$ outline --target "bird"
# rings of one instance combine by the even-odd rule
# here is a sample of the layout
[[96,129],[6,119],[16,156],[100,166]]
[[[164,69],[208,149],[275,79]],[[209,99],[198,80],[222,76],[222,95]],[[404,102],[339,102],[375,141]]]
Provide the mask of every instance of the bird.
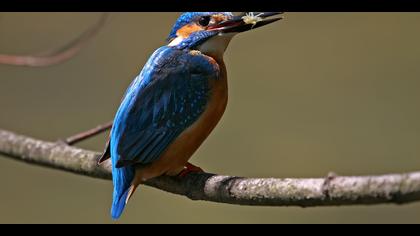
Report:
[[281,19],[281,17],[271,17],[282,13],[278,12],[243,13],[235,16],[232,12],[183,12],[173,26],[167,39],[167,44],[158,48],[150,57],[139,74],[131,83],[124,94],[120,105],[115,115],[112,128],[102,156],[98,159],[98,165],[111,158],[113,184],[114,188],[111,210],[111,217],[115,220],[119,219],[123,212],[126,205],[139,185],[152,178],[164,175],[183,177],[192,172],[200,172],[202,169],[190,163],[189,159],[210,134],[220,120],[227,106],[228,95],[227,72],[223,56],[232,38],[239,33],[258,28]]

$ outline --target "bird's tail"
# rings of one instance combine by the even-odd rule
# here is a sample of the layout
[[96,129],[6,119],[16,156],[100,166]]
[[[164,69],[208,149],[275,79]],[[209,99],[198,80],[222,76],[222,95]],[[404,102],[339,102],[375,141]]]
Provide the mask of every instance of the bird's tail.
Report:
[[112,170],[113,182],[114,186],[113,199],[111,211],[111,215],[114,220],[117,220],[121,215],[124,209],[128,199],[132,193],[133,189],[131,187],[131,183],[134,177],[135,171],[134,167],[129,166],[127,167],[116,168],[115,165],[117,163],[112,163]]

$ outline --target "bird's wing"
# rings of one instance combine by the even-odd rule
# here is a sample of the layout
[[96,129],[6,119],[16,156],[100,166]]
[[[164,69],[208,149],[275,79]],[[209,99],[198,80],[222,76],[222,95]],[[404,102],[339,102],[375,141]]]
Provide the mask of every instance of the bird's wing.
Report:
[[132,83],[126,93],[114,120],[114,124],[111,134],[111,154],[119,156],[111,158],[118,158],[117,167],[127,166],[137,163],[146,164],[158,159],[163,152],[176,138],[179,134],[196,121],[205,109],[210,91],[209,84],[209,79],[217,79],[219,75],[219,67],[212,59],[199,53],[193,53],[170,48],[165,46],[157,50],[148,61],[140,74]]

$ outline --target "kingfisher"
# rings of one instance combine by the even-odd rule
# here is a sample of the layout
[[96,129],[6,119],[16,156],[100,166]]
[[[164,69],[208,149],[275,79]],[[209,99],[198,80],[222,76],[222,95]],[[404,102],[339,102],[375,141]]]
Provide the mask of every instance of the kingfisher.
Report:
[[209,135],[221,118],[226,108],[228,99],[228,88],[226,67],[223,59],[223,55],[231,40],[236,34],[260,27],[281,19],[281,17],[271,17],[282,13],[276,12],[245,13],[236,15],[230,12],[186,12],[181,14],[174,24],[167,40],[167,45],[160,47],[152,54],[139,74],[132,82],[126,91],[115,116],[113,124],[105,150],[99,160],[99,164],[110,158],[112,166],[112,173],[114,190],[111,211],[111,217],[116,220],[120,217],[127,203],[139,185],[152,178],[164,175],[183,177],[192,172],[202,171],[201,169],[189,163],[189,159]]

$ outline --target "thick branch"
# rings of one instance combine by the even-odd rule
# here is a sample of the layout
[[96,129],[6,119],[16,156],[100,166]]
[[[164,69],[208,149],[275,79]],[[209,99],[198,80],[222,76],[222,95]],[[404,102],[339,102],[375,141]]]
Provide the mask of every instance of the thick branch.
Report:
[[[169,177],[159,177],[149,181],[146,184],[169,192],[186,196],[191,199],[243,205],[290,206],[300,206],[304,207],[313,206],[340,205],[365,204],[394,203],[400,204],[415,201],[420,201],[420,171],[402,174],[392,174],[379,176],[345,177],[331,175],[325,178],[301,179],[247,178],[217,175],[205,173],[190,174],[183,178]],[[14,159],[40,165],[98,178],[111,179],[111,172],[109,162],[99,167],[95,163],[99,153],[88,151],[58,143],[47,142],[15,134],[8,131],[0,130],[0,153],[10,157]]]
[[40,67],[53,65],[58,64],[67,60],[71,58],[77,54],[81,49],[85,45],[98,33],[105,23],[109,13],[104,13],[97,22],[97,23],[81,34],[76,38],[59,48],[54,50],[49,50],[44,52],[37,55],[12,55],[0,54],[0,64],[20,66]]

